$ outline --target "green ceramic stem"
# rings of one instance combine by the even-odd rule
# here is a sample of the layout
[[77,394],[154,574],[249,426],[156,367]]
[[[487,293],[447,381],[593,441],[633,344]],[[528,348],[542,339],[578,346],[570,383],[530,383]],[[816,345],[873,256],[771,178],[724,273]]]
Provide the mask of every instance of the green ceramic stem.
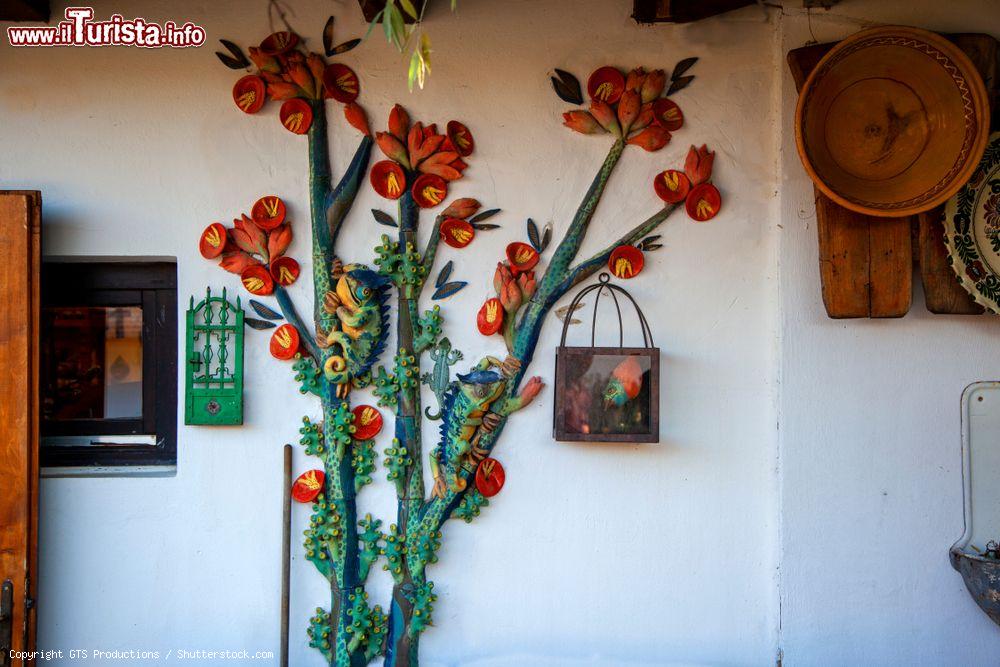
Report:
[[[395,427],[395,437],[406,450],[411,463],[404,472],[403,483],[398,487],[397,520],[398,533],[409,538],[411,519],[417,516],[424,499],[422,464],[420,382],[414,387],[401,386],[397,395]],[[418,663],[418,634],[409,632],[414,609],[405,591],[415,585],[408,558],[404,558],[404,564],[401,582],[394,585],[390,607],[388,637],[384,664],[389,667],[415,667]],[[404,273],[398,292],[397,323],[397,359],[401,355],[413,355],[416,360],[412,367],[415,377],[419,378],[421,353],[414,351],[416,334],[418,302],[425,280],[408,276]],[[399,253],[412,252],[417,246],[417,229],[420,212],[408,190],[399,201]],[[422,260],[422,265],[427,266],[426,255]]]
[[[328,145],[326,107],[322,100],[311,101],[313,112],[313,122],[308,132],[310,211],[313,251],[314,330],[328,331],[337,324],[335,315],[327,313],[323,308],[324,296],[332,288],[330,270],[336,256],[335,245],[342,224],[352,206],[367,168],[372,145],[371,137],[363,138],[349,166],[337,185],[333,188]],[[351,624],[349,596],[364,586],[360,573],[355,477],[350,448],[337,447],[328,436],[324,460],[327,499],[340,515],[341,546],[330,560],[331,610],[330,664],[339,666],[361,666],[367,664],[362,649],[348,647],[348,628]],[[330,352],[318,349],[311,334],[299,320],[287,295],[281,289],[278,298],[287,319],[295,324],[320,368]],[[329,436],[344,399],[336,396],[336,386],[323,379],[321,397],[325,434]]]

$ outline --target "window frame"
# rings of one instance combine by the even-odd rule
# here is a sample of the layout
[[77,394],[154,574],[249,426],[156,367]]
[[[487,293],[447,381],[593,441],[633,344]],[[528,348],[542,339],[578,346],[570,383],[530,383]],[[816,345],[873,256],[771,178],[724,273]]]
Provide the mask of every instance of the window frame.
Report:
[[[143,354],[142,417],[138,419],[90,419],[61,422],[41,420],[40,462],[43,467],[76,467],[171,466],[176,464],[177,424],[177,265],[173,262],[45,261],[41,267],[41,308],[67,307],[140,306],[142,310],[142,348]],[[58,445],[45,443],[62,437],[84,438],[89,437],[100,438],[101,445]],[[154,436],[156,444],[138,444],[128,440],[136,436]],[[114,442],[115,436],[131,436],[118,443]],[[46,343],[44,336],[40,343],[44,355]]]

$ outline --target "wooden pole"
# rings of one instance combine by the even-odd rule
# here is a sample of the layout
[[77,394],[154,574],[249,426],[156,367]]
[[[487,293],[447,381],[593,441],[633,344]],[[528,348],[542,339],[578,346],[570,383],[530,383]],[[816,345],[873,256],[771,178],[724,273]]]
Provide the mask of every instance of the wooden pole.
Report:
[[282,560],[280,639],[280,667],[288,667],[289,625],[289,604],[291,505],[292,463],[292,447],[289,443],[284,445],[283,492]]

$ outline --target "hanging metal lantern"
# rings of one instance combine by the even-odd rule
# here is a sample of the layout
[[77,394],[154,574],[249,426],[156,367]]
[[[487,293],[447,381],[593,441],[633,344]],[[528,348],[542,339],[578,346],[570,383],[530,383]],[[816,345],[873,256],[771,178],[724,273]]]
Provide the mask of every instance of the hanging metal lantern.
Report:
[[[611,283],[609,274],[601,273],[597,283],[585,287],[573,298],[564,321],[561,340],[556,357],[554,437],[558,441],[659,443],[659,349],[654,347],[649,325],[636,301],[625,289]],[[613,298],[618,318],[619,330],[618,347],[595,347],[595,336],[599,299],[605,291]],[[589,347],[567,346],[566,339],[572,315],[582,304],[582,298],[594,293],[594,306]],[[643,347],[625,347],[620,297],[627,299],[635,309],[643,336]]]

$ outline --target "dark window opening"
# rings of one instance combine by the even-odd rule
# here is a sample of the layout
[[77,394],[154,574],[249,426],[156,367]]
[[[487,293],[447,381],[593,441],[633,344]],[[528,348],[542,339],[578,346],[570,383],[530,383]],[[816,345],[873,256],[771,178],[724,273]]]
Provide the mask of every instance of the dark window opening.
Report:
[[45,262],[42,269],[40,372],[41,412],[41,463],[45,466],[89,466],[172,465],[176,463],[177,366],[176,265],[168,262],[128,263]]

